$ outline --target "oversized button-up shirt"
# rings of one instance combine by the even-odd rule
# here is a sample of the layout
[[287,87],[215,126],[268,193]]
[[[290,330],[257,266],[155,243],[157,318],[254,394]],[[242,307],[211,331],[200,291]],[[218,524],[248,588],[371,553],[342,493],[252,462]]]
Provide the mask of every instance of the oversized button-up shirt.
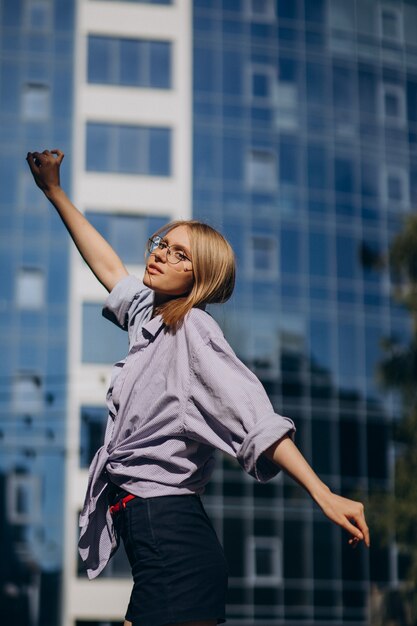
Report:
[[109,413],[104,442],[91,463],[86,498],[80,518],[81,529],[79,550],[90,578],[98,576],[119,544],[108,508],[108,493],[110,482],[142,498],[178,494],[200,494],[209,480],[214,467],[214,450],[218,449],[236,458],[245,471],[262,483],[277,475],[279,468],[261,453],[288,433],[293,434],[295,430],[292,420],[275,413],[260,380],[236,357],[215,320],[203,309],[193,308],[175,333],[168,331],[160,315],[152,318],[154,293],[135,277],[129,275],[118,282],[107,298],[103,311],[104,316],[129,333],[129,351],[127,357],[114,365],[107,397]]

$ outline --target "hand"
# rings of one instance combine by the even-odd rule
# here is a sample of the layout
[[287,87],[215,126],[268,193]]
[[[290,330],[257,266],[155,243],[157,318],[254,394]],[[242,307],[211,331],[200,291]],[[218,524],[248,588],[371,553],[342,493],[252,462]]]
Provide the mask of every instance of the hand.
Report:
[[370,548],[370,536],[368,527],[365,520],[364,509],[362,503],[351,500],[335,494],[330,491],[316,500],[325,515],[331,520],[349,532],[351,536],[348,543],[354,548],[360,541],[364,541],[366,546]]
[[37,152],[29,153],[27,155],[28,164],[37,186],[46,194],[60,187],[60,166],[64,157],[64,153],[59,150],[45,150],[41,153]]

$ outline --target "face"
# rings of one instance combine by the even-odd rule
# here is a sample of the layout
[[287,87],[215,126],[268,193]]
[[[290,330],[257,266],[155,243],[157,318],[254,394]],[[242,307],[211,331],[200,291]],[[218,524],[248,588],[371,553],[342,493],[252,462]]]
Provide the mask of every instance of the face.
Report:
[[[192,268],[192,264],[190,260],[182,260],[174,264],[170,262],[167,249],[156,248],[148,257],[143,280],[144,284],[149,287],[160,296],[164,297],[179,296],[187,293],[191,290],[194,280]],[[190,242],[188,229],[185,225],[181,225],[174,228],[164,235],[163,240],[171,247],[184,253],[188,259],[192,259]]]

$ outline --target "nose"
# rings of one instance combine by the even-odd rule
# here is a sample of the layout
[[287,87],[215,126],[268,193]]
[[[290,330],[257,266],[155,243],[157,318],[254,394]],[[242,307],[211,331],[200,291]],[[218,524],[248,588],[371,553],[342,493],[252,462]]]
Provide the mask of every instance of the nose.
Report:
[[152,253],[153,256],[154,254],[155,259],[160,261],[165,262],[167,261],[167,257],[168,249],[163,250],[159,248],[156,248]]

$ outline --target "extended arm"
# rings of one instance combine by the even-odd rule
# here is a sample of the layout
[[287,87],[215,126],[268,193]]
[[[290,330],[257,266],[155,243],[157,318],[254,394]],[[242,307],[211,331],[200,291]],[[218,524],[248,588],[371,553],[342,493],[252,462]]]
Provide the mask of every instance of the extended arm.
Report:
[[65,154],[58,150],[28,153],[27,160],[36,184],[43,192],[56,209],[81,255],[94,274],[109,292],[117,282],[128,273],[120,258],[108,243],[88,221],[78,209],[74,206],[60,186],[59,169]]
[[328,518],[348,531],[351,535],[349,543],[354,546],[362,539],[369,548],[370,542],[369,530],[365,521],[364,508],[362,504],[334,494],[320,479],[312,469],[291,439],[287,436],[283,438],[266,450],[265,456],[278,465],[307,491]]

